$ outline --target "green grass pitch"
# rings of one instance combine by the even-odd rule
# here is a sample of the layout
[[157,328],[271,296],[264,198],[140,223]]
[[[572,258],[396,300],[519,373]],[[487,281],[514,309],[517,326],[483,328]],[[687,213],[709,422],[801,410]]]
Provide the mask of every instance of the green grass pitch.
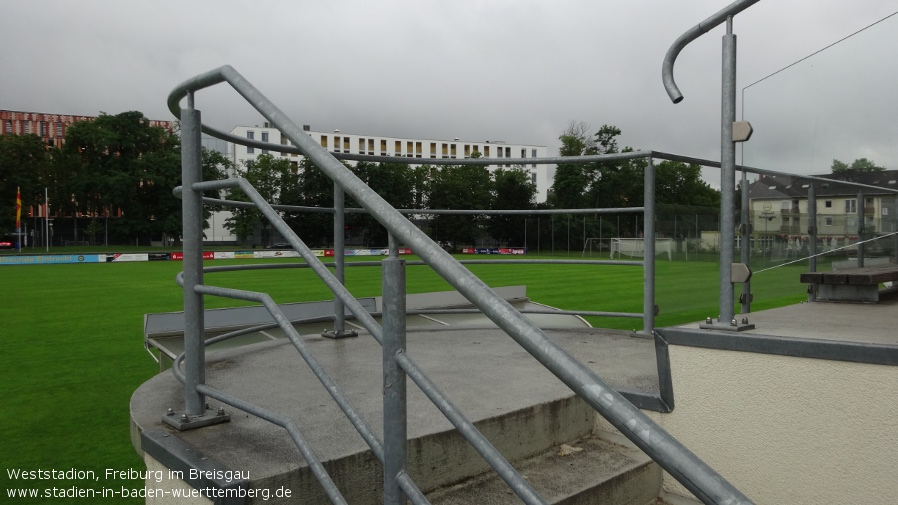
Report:
[[[155,374],[158,367],[142,347],[142,325],[144,313],[182,310],[182,294],[173,279],[182,266],[179,262],[16,266],[0,267],[0,363],[5,405],[0,411],[0,460],[4,469],[1,501],[7,502],[10,488],[92,487],[143,488],[142,480],[105,480],[104,470],[144,469],[129,439],[129,399],[136,388]],[[470,266],[489,286],[525,285],[532,300],[565,309],[640,312],[642,303],[642,268],[636,267],[507,264]],[[717,315],[717,262],[657,262],[657,304],[661,307],[656,326],[690,322]],[[329,299],[329,294],[308,269],[208,274],[205,282],[209,284],[270,292],[277,303]],[[754,276],[755,310],[795,303],[806,297],[797,276],[806,266],[788,266]],[[100,477],[97,483],[9,479],[11,469],[92,470]],[[355,296],[380,295],[380,268],[346,268],[346,284]],[[450,287],[426,267],[413,266],[408,269],[408,292],[446,291]],[[641,320],[588,318],[593,325],[630,330],[641,327]],[[55,498],[53,503],[143,503],[143,499]],[[207,297],[207,308],[235,305],[241,302]],[[48,503],[48,498],[14,498],[10,503]],[[209,266],[226,262],[208,261]]]

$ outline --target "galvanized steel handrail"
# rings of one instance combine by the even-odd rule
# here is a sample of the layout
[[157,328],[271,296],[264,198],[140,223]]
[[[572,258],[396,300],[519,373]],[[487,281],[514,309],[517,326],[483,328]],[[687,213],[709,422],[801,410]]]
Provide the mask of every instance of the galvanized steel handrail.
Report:
[[[398,240],[410,247],[432,268],[549,370],[703,502],[720,504],[751,503],[744,495],[617,392],[555,342],[541,329],[522,315],[428,237],[316,142],[230,66],[224,66],[184,82],[170,94],[168,104],[174,114],[181,116],[178,105],[182,98],[189,97],[187,117],[193,109],[193,92],[218,83],[227,82],[289,139],[323,172],[359,203]],[[220,183],[195,183],[191,181],[190,190],[197,193],[205,189],[221,189],[227,185]],[[345,296],[342,286],[330,286],[345,304],[354,302]],[[412,363],[400,355],[395,358],[402,363],[407,374],[412,375]],[[277,214],[268,206],[271,221],[281,230]],[[646,229],[647,255],[655,244]],[[655,172],[650,162],[646,168],[647,179],[646,192],[650,191],[648,173]],[[310,255],[307,249],[299,252],[305,257]],[[654,273],[646,270],[646,277],[653,277]],[[646,212],[655,210],[647,206]],[[639,157],[639,152],[630,157]]]

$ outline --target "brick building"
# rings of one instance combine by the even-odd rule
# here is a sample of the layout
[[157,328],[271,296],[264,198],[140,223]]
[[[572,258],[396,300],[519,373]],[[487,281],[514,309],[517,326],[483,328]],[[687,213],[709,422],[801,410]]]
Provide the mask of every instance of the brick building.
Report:
[[[0,135],[12,135],[35,134],[42,138],[49,147],[61,147],[64,142],[66,133],[69,127],[76,122],[94,120],[97,116],[86,116],[4,110],[0,109]],[[149,120],[150,126],[159,126],[173,132],[174,121]]]

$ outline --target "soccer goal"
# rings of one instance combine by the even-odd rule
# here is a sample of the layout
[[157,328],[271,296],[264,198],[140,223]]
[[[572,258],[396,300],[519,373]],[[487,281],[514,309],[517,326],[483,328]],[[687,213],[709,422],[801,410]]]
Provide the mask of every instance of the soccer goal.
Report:
[[[614,260],[615,253],[619,259],[622,255],[633,257],[644,257],[644,238],[612,238],[608,239],[594,238],[588,238],[584,245],[584,249],[581,256],[585,257],[588,251],[591,256],[594,251],[609,250],[610,256]],[[670,238],[657,238],[655,241],[655,255],[666,254],[668,257],[668,261],[672,261],[673,245],[673,240]]]

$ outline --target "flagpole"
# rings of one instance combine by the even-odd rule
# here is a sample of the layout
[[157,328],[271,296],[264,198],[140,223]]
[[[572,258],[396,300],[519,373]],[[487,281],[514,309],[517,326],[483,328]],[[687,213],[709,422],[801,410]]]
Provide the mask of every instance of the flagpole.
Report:
[[45,242],[46,252],[49,252],[50,235],[49,234],[49,214],[48,191],[46,186],[45,189],[45,194],[44,213],[45,223],[44,221],[45,235],[46,240]]
[[20,187],[17,187],[16,204],[16,235],[17,239],[16,243],[18,252],[21,252],[21,244],[22,240],[21,231],[21,225],[20,221],[21,215],[21,200]]

